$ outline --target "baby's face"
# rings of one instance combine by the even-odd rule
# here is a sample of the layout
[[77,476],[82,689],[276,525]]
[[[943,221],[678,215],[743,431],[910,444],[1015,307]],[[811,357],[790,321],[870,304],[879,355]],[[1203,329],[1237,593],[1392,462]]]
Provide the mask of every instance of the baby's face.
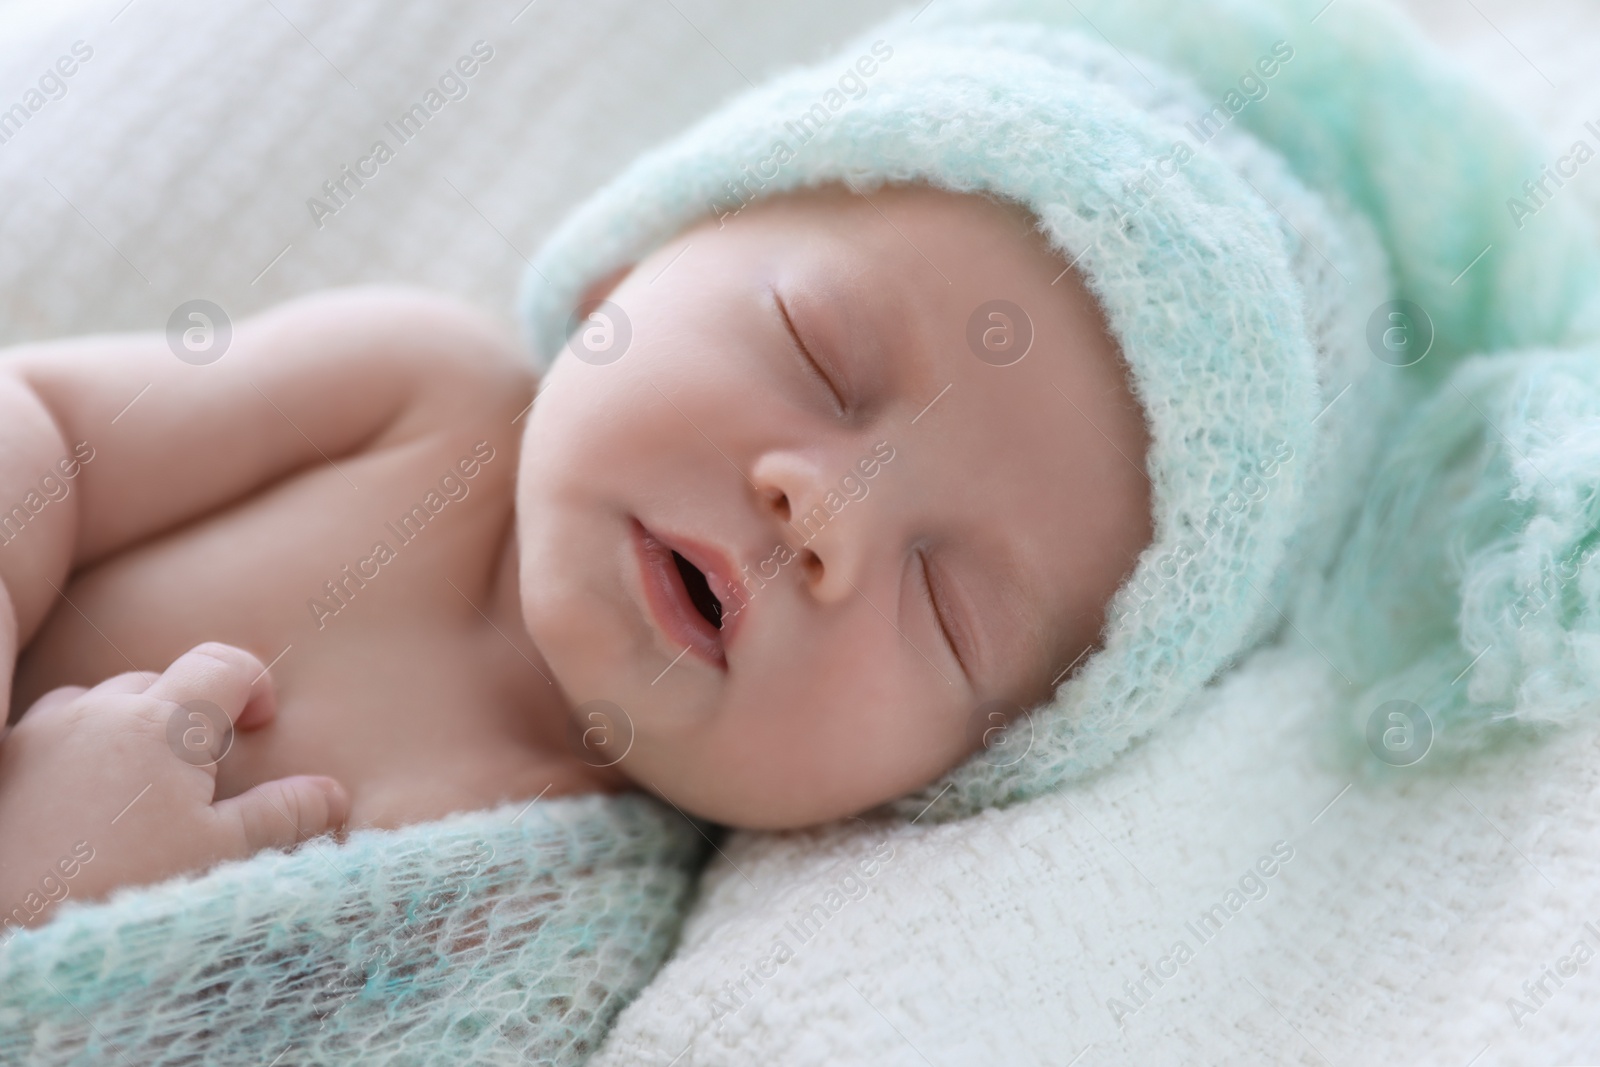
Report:
[[[830,189],[778,197],[689,230],[639,263],[607,296],[632,334],[620,357],[600,364],[576,335],[547,376],[528,421],[518,491],[521,590],[527,626],[573,705],[604,699],[626,713],[610,747],[631,779],[692,813],[724,824],[766,828],[799,826],[856,812],[928,784],[981,746],[995,700],[1026,707],[1049,695],[1052,681],[1097,639],[1108,601],[1151,536],[1144,422],[1096,305],[1020,210],[977,197],[907,186],[860,194]],[[993,319],[982,306],[998,299],[1014,306]],[[1015,363],[1018,341],[1031,329],[1031,346]],[[604,351],[606,324],[589,341]]]

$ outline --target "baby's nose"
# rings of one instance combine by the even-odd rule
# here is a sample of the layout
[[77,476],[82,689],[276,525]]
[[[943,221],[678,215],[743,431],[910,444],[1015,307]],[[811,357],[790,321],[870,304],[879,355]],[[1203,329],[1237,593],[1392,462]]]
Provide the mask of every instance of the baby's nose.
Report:
[[751,484],[756,487],[759,506],[781,526],[782,535],[797,558],[803,582],[812,595],[827,603],[855,595],[870,533],[867,510],[859,497],[853,499],[821,475],[814,460],[787,453],[776,453],[766,456],[752,473]]
[[851,517],[860,520],[861,516],[839,515],[825,528],[811,535],[798,552],[802,580],[813,597],[824,603],[836,603],[857,595],[862,581],[861,569],[866,557],[866,531],[860,523],[851,523]]

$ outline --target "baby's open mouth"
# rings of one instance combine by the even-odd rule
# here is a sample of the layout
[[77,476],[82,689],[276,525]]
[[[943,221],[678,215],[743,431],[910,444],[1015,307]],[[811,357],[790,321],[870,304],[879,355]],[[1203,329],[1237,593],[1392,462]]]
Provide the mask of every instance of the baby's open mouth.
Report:
[[708,582],[703,572],[676,551],[672,551],[671,555],[690,597],[691,602],[696,609],[712,625],[720,630],[723,611],[721,602],[711,590]]
[[648,612],[662,633],[681,650],[686,646],[710,664],[725,670],[727,666],[725,642],[731,636],[723,627],[728,620],[720,598],[712,592],[713,584],[723,582],[719,573],[709,572],[690,560],[686,553],[704,558],[714,568],[717,551],[685,541],[680,552],[634,519],[633,535]]

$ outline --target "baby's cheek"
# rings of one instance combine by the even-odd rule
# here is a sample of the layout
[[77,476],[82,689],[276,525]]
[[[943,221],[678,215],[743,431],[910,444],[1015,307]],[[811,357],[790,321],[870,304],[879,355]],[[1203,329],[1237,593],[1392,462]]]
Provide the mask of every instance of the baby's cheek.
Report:
[[894,640],[860,636],[849,654],[818,662],[815,670],[807,672],[802,706],[811,708],[816,737],[806,750],[825,765],[826,774],[838,782],[862,808],[919,788],[959,762],[969,752],[966,710],[952,688],[881,618],[878,623]]

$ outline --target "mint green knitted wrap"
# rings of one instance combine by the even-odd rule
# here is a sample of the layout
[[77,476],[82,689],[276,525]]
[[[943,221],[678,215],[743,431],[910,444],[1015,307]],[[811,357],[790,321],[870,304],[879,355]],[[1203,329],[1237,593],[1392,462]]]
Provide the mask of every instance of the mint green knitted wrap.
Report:
[[[1445,746],[1479,744],[1492,721],[1549,719],[1551,693],[1565,709],[1589,700],[1579,681],[1600,673],[1569,628],[1600,614],[1569,584],[1564,609],[1540,615],[1541,643],[1506,632],[1512,588],[1587,534],[1591,474],[1567,464],[1529,484],[1526,463],[1505,471],[1497,416],[1534,437],[1545,431],[1495,403],[1423,440],[1405,436],[1443,395],[1515,380],[1523,393],[1572,386],[1580,358],[1563,376],[1540,376],[1526,347],[1592,345],[1600,325],[1600,257],[1591,220],[1558,196],[1520,229],[1504,204],[1553,155],[1473,87],[1386,6],[1356,0],[935,0],[885,22],[827,59],[740,94],[690,130],[641,158],[576,209],[540,251],[522,289],[528,336],[540,362],[557,358],[584,288],[701,220],[734,226],[745,203],[805,186],[847,182],[866,196],[885,183],[918,182],[1020,202],[1096,297],[1119,344],[1149,427],[1155,537],[1112,602],[1098,648],[1058,685],[1054,698],[1011,725],[1004,750],[987,749],[892,809],[944,819],[1039,796],[1099,767],[1188,702],[1226,666],[1276,632],[1314,643],[1340,677],[1358,727],[1378,694],[1419,663],[1462,668],[1492,642],[1471,683],[1406,699],[1431,702]],[[1419,307],[1427,354],[1408,367],[1379,350],[1391,298]],[[1442,498],[1444,474],[1468,444],[1493,452],[1478,465],[1495,484],[1463,501]],[[1483,531],[1532,530],[1549,508],[1563,533],[1511,546]],[[1518,568],[1479,575],[1460,552],[1518,556]],[[1504,353],[1498,371],[1472,371],[1462,358],[1480,351]],[[1423,503],[1410,530],[1395,530],[1389,517]],[[1469,550],[1453,534],[1463,522],[1480,532]]]
[[515,804],[390,831],[356,831],[343,846],[317,840],[291,853],[265,852],[198,877],[118,892],[105,904],[77,905],[69,899],[44,927],[14,933],[0,952],[0,1062],[9,1067],[295,1067],[299,1065],[580,1065],[597,1048],[612,1019],[652,975],[672,946],[705,849],[704,837],[684,817],[645,797],[590,797]]

